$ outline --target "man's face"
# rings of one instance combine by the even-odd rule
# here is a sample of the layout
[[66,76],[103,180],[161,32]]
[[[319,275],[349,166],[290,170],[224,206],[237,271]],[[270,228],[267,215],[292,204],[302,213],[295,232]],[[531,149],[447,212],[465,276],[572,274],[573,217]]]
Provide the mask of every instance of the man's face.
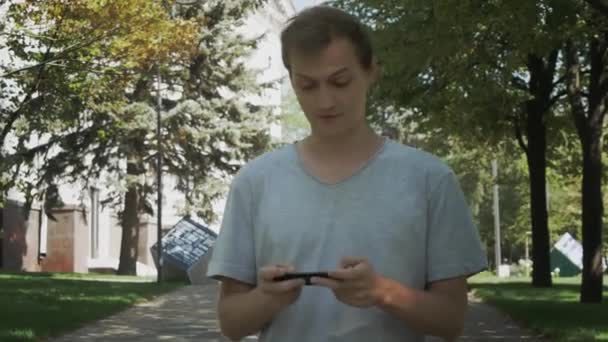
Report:
[[375,77],[375,69],[366,70],[360,63],[353,46],[347,39],[334,39],[326,48],[316,54],[307,55],[293,52],[290,56],[291,79],[292,85],[301,107],[311,125],[312,133],[317,136],[332,137],[342,135],[366,125],[365,114],[367,92]]

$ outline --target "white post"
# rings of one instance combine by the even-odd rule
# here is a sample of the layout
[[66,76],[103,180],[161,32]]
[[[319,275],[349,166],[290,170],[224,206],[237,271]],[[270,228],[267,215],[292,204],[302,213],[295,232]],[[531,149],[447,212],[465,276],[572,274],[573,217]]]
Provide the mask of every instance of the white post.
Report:
[[498,174],[498,166],[497,161],[495,158],[492,162],[492,172],[494,184],[493,189],[494,189],[493,204],[494,217],[495,235],[495,255],[496,271],[498,276],[501,260],[501,254],[500,231],[499,203],[499,197]]
[[528,235],[526,232],[525,241],[525,260],[528,261],[529,259],[529,242]]

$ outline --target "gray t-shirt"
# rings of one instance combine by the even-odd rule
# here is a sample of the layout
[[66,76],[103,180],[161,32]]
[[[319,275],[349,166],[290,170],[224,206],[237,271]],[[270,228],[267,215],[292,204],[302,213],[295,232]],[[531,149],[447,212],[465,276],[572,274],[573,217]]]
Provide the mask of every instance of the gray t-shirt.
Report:
[[[378,273],[411,288],[424,289],[429,282],[477,273],[486,267],[486,258],[464,197],[453,172],[435,156],[387,139],[385,144],[368,163],[346,180],[332,185],[325,184],[306,171],[293,144],[257,158],[242,169],[232,183],[218,239],[214,248],[207,275],[215,279],[223,275],[255,286],[258,270],[264,265],[292,263],[298,271],[320,271],[335,270],[343,256],[366,257]],[[260,334],[259,341],[276,342],[292,341],[307,342],[338,341],[361,342],[423,341],[425,337],[414,332],[403,322],[377,308],[360,309],[338,302],[330,289],[307,285],[296,302],[279,313]]]

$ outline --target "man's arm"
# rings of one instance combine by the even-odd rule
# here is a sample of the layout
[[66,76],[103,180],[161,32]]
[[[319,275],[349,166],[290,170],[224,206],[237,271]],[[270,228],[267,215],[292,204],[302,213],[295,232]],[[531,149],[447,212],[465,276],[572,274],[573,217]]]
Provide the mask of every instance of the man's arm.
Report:
[[238,341],[247,336],[258,333],[266,325],[284,308],[294,302],[299,296],[304,282],[298,279],[276,282],[272,279],[294,269],[291,267],[272,266],[261,268],[259,285],[255,286],[230,278],[222,277],[218,307],[218,316],[222,334],[234,341]]
[[442,280],[431,283],[427,291],[408,288],[396,281],[380,277],[377,289],[377,306],[405,322],[413,329],[421,333],[441,337],[449,341],[453,341],[462,334],[467,303],[467,284],[465,277]]
[[466,277],[457,277],[445,280],[441,280],[430,283],[428,291],[409,288],[394,280],[385,277],[375,272],[373,268],[366,258],[354,257],[343,257],[339,269],[329,273],[331,279],[313,277],[312,283],[332,289],[337,299],[346,304],[357,307],[366,308],[375,306],[401,320],[411,328],[419,333],[443,337],[449,341],[456,339],[462,333],[467,303],[467,288]]
[[238,341],[247,336],[259,332],[265,324],[269,322],[278,310],[275,309],[273,304],[270,300],[251,285],[229,278],[223,278],[221,283],[220,294],[218,304],[218,317],[222,334],[234,341]]

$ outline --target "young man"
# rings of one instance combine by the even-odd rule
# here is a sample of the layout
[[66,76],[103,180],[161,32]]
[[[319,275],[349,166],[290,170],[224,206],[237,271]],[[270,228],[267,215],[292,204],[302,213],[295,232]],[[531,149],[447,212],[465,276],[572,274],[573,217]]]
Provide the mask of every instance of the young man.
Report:
[[[239,172],[232,183],[219,237],[208,269],[208,276],[221,280],[218,314],[222,332],[234,341],[260,332],[260,341],[362,341],[423,341],[425,333],[453,340],[461,333],[467,301],[466,277],[485,269],[485,257],[462,192],[452,171],[438,159],[428,154],[381,137],[372,130],[365,119],[367,93],[379,74],[369,40],[363,27],[354,18],[339,10],[321,6],[303,11],[289,22],[282,35],[283,59],[300,104],[312,128],[311,135],[302,141],[256,158]],[[312,286],[306,286],[303,279],[277,281],[276,277],[295,271],[302,272],[328,271],[330,278],[312,278]]]

